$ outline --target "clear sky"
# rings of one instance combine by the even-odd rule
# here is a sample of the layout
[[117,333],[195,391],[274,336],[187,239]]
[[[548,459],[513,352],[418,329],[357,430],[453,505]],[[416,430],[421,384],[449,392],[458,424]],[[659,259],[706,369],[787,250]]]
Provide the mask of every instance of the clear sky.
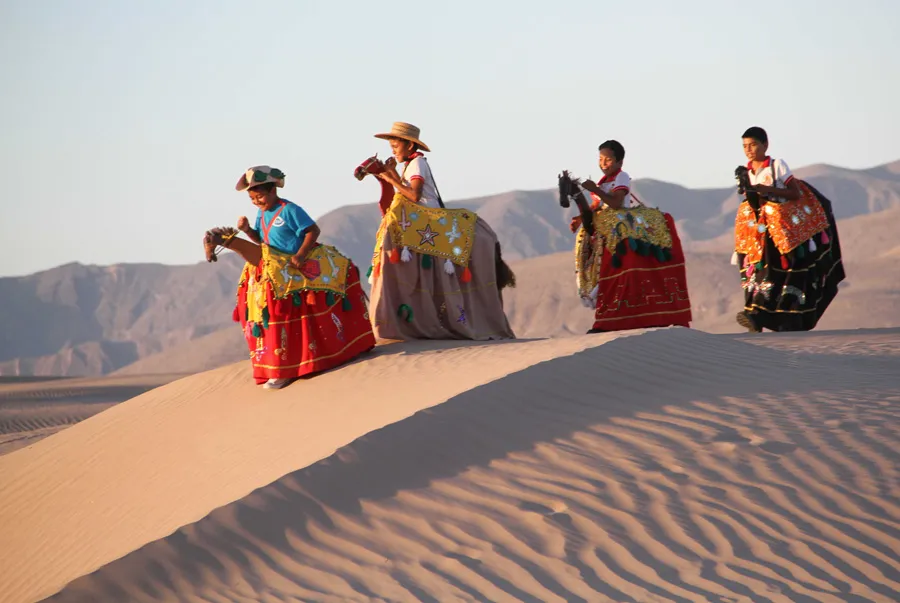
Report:
[[694,187],[730,187],[734,166],[743,161],[739,134],[750,125],[762,125],[771,133],[772,151],[794,167],[821,162],[859,169],[900,159],[900,0],[787,0],[753,3],[722,0],[447,1],[427,2],[168,0],[5,0],[0,3],[0,162],[3,172],[0,275],[24,274],[75,260],[84,263],[148,262],[187,263],[200,260],[202,232],[256,211],[232,186],[245,168],[259,163],[277,166],[288,174],[283,196],[304,206],[314,218],[344,204],[375,203],[379,189],[373,181],[356,182],[351,171],[366,157],[389,148],[371,136],[401,119],[420,126],[443,197],[455,199],[519,189],[553,188],[560,169],[597,177],[596,148],[604,139],[617,138],[627,149],[625,168],[634,178],[651,177]]

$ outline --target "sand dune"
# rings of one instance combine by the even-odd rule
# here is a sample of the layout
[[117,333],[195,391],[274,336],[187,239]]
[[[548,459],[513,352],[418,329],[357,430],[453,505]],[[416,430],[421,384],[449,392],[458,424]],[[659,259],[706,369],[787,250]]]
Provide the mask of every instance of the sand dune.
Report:
[[0,455],[35,443],[39,440],[109,408],[116,404],[141,394],[176,378],[174,375],[159,374],[150,376],[54,379],[40,378],[10,378],[0,379]]
[[[384,346],[374,357],[280,392],[263,392],[247,384],[244,367],[227,367],[163,386],[0,460],[0,567],[0,590],[14,601],[34,601],[70,583],[53,601],[891,601],[900,596],[900,483],[897,472],[900,347],[898,331],[816,334],[754,338],[670,329],[619,336],[591,336],[457,347],[450,342]],[[869,339],[880,361],[863,362]]]

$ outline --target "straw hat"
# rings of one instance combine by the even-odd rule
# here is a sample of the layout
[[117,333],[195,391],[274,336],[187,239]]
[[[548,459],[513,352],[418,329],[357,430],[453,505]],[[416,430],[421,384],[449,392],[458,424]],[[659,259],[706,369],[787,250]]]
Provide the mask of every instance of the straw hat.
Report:
[[238,192],[242,192],[247,190],[252,187],[268,183],[275,183],[276,187],[280,188],[284,186],[285,175],[281,170],[263,165],[248,168],[238,181],[235,187]]
[[419,139],[420,133],[420,129],[413,125],[403,122],[394,122],[391,132],[376,134],[375,137],[381,139],[386,139],[396,138],[410,141],[417,144],[423,151],[430,152],[430,148],[423,142]]

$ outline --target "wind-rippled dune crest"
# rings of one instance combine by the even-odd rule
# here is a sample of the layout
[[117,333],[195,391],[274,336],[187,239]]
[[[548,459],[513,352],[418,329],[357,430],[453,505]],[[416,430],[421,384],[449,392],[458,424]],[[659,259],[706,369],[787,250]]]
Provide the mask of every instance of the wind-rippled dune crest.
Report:
[[[445,402],[362,436],[327,458],[288,475],[74,582],[51,601],[696,601],[808,602],[893,601],[900,599],[900,486],[897,463],[900,446],[900,362],[854,363],[852,371],[842,370],[846,356],[810,353],[794,354],[682,328],[639,333],[541,362],[460,393]],[[402,373],[370,378],[372,405],[396,405],[392,391],[404,390]],[[415,369],[464,372],[473,366],[445,350]]]

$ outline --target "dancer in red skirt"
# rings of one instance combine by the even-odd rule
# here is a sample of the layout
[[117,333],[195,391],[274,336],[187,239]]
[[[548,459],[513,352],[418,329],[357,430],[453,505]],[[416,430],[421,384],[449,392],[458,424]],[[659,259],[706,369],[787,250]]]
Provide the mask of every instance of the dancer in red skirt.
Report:
[[214,261],[216,244],[236,251],[247,261],[239,283],[234,319],[241,324],[249,347],[254,379],[266,388],[277,389],[285,386],[293,379],[339,366],[374,347],[375,341],[370,325],[366,296],[360,285],[358,267],[334,248],[317,242],[321,230],[302,208],[278,196],[277,187],[283,187],[285,175],[278,169],[267,166],[257,166],[247,170],[237,183],[236,191],[246,191],[258,211],[254,226],[246,217],[239,218],[238,227],[250,240],[240,239],[234,229],[215,229],[207,233],[205,244],[208,260]]
[[[631,192],[631,179],[622,169],[625,151],[620,142],[609,140],[600,145],[598,163],[604,175],[597,184],[589,180],[579,184],[565,172],[560,178],[560,204],[568,208],[570,198],[578,205],[581,214],[572,219],[571,230],[577,232],[576,253],[577,286],[583,303],[595,310],[595,322],[590,332],[598,332],[668,326],[688,326],[692,318],[686,277],[684,256],[674,221],[670,215],[640,203]],[[590,192],[593,203],[589,203],[583,192]]]

